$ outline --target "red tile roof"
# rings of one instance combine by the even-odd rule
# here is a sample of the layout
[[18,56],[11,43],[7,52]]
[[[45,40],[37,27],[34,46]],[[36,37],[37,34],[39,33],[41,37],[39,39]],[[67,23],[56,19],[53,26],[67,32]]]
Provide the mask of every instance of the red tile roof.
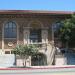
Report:
[[38,10],[0,10],[0,14],[50,14],[48,15],[52,14],[61,15],[66,15],[73,14],[75,12],[67,11],[46,11],[42,10],[44,11]]

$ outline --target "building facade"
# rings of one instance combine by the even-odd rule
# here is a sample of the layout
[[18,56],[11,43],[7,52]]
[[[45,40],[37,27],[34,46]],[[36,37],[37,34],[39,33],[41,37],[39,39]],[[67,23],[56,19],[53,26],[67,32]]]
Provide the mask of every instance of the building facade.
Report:
[[52,25],[53,25],[58,21],[63,20],[70,17],[73,12],[69,12],[53,11],[41,11],[25,10],[0,10],[0,50],[5,54],[9,54],[13,53],[11,52],[14,47],[19,44],[37,44],[41,45],[41,49],[39,49],[39,53],[40,52],[45,55],[42,57],[47,58],[47,64],[50,64],[50,61],[53,60],[49,58],[52,57],[52,53],[53,49],[52,50],[54,43],[54,38]]

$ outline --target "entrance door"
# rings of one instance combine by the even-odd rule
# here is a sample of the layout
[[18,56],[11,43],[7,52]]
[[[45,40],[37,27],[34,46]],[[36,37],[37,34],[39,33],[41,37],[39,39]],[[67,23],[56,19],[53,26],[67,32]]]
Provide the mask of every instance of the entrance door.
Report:
[[31,61],[31,65],[34,66],[42,66],[47,65],[47,60],[46,55],[45,55],[41,53],[38,54],[33,56],[32,55]]

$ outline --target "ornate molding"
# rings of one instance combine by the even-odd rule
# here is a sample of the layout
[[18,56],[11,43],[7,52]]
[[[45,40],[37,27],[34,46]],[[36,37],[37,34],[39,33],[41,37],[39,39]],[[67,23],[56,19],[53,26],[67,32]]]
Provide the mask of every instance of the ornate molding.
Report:
[[13,46],[13,42],[8,42],[8,46],[11,47]]

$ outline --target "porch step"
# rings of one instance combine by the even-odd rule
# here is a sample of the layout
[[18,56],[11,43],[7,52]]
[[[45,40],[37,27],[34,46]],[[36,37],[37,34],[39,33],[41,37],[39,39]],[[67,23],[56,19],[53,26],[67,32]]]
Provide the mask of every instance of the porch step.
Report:
[[61,66],[62,65],[66,65],[67,64],[67,60],[65,56],[63,55],[55,55],[55,65]]

